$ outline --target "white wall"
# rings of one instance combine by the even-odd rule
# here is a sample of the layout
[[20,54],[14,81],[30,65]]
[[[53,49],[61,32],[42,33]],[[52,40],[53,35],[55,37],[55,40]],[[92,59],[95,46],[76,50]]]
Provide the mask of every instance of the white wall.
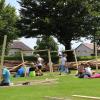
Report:
[[[20,49],[10,49],[8,53],[9,57],[11,55],[15,55],[22,52],[21,51]],[[33,51],[25,51],[24,54],[24,56],[32,56],[33,55]]]
[[82,44],[77,48],[76,47],[76,52],[77,56],[91,56],[92,53],[93,55],[93,50],[87,47]]
[[8,53],[8,55],[15,55],[19,52],[21,51],[18,49],[10,49]]
[[32,56],[33,55],[33,51],[25,51],[24,54],[26,56]]

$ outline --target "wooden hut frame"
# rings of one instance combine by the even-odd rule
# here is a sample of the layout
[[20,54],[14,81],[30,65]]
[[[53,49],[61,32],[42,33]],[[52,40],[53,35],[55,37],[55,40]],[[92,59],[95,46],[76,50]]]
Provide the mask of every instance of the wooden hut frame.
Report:
[[41,52],[48,51],[48,55],[49,63],[49,68],[50,72],[53,72],[53,69],[51,57],[51,53],[50,49],[47,49],[43,50],[35,50],[32,52]]

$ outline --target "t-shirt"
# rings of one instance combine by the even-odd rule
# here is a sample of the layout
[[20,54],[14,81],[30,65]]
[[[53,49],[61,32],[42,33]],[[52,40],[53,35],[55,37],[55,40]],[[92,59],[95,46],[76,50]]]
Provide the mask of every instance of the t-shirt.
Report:
[[43,60],[44,59],[40,57],[36,60],[38,60],[38,66],[42,66]]
[[65,65],[66,60],[67,61],[66,57],[62,57],[61,60],[61,65]]
[[25,71],[25,68],[24,67],[21,67],[19,70],[18,68],[17,75],[23,76],[21,75],[24,75]]
[[31,77],[37,76],[36,75],[35,71],[31,71],[29,74],[30,78]]
[[86,67],[85,70],[86,74],[92,75],[92,72],[90,67]]
[[6,68],[4,68],[2,73],[3,77],[3,82],[5,83],[9,83],[10,85],[10,73],[8,69]]

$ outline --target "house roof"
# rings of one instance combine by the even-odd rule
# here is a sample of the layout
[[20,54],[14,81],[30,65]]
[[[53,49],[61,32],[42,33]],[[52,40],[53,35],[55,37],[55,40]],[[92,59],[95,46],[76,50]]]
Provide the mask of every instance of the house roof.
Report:
[[[92,43],[81,43],[76,49],[80,46],[83,45],[87,47],[88,47],[88,48],[93,50],[94,46],[94,44]],[[97,49],[100,50],[100,47]]]
[[89,48],[92,49],[94,48],[93,43],[86,43],[82,44]]
[[14,49],[19,49],[25,51],[32,51],[32,49],[22,42],[18,41],[14,41],[14,42],[10,44],[9,48]]

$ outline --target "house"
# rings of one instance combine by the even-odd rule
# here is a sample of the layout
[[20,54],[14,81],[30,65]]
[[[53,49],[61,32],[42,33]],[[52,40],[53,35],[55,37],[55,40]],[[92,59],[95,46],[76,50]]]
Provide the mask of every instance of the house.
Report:
[[9,48],[8,55],[17,55],[21,53],[21,50],[25,56],[31,56],[33,54],[33,50],[25,44],[23,42],[17,41],[15,41],[9,45]]
[[[91,56],[91,53],[92,55],[94,51],[94,47],[93,43],[83,43],[81,44],[75,49],[77,56]],[[97,49],[100,50],[100,48]]]

